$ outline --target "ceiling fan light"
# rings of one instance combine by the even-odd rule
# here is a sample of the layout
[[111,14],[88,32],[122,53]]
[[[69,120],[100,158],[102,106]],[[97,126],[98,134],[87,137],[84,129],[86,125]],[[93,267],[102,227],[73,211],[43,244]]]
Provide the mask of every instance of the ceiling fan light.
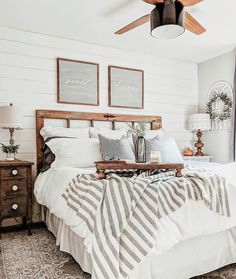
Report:
[[174,24],[169,24],[167,25],[162,25],[156,28],[151,31],[151,35],[156,38],[161,39],[172,39],[177,37],[181,35],[185,32],[185,28],[184,28],[181,26]]
[[151,26],[151,35],[156,38],[163,39],[168,39],[175,38],[181,35],[185,32],[184,23],[184,6],[178,1],[174,1],[169,0],[171,1],[165,1],[165,3],[161,3],[156,5],[155,9],[152,11],[150,20]]

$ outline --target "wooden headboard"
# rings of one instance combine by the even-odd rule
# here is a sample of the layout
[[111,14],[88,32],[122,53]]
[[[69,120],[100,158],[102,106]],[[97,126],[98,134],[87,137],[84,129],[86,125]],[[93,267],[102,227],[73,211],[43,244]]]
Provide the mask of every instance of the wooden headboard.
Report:
[[114,114],[95,113],[83,112],[59,111],[55,110],[36,110],[36,135],[37,157],[37,167],[42,163],[43,157],[42,148],[44,144],[43,139],[40,134],[40,130],[44,127],[46,119],[57,119],[66,120],[67,126],[69,128],[72,120],[89,121],[91,127],[94,127],[94,123],[98,121],[107,121],[112,123],[112,129],[116,129],[116,122],[127,122],[133,124],[140,121],[144,121],[151,124],[150,128],[153,130],[159,130],[162,126],[162,118],[159,116],[150,116],[136,115]]

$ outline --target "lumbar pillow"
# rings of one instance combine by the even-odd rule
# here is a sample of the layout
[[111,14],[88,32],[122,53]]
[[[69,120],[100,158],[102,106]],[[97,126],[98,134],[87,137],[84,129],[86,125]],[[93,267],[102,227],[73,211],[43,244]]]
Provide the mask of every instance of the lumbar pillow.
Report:
[[112,139],[102,136],[104,135],[98,134],[99,140],[100,143],[103,156],[103,159],[107,161],[110,160],[130,160],[134,162],[135,158],[134,154],[127,137],[125,136],[124,136],[120,139]]
[[83,168],[92,167],[95,165],[94,162],[102,160],[102,156],[98,139],[78,139],[60,138],[56,138],[58,139],[53,139],[47,143],[47,144],[55,156],[55,160],[50,167],[78,167]]
[[70,128],[60,127],[56,127],[44,126],[40,131],[41,136],[44,138],[44,142],[47,138],[56,137],[67,137],[83,139],[88,139],[89,137],[89,133],[90,129],[89,127],[83,128]]

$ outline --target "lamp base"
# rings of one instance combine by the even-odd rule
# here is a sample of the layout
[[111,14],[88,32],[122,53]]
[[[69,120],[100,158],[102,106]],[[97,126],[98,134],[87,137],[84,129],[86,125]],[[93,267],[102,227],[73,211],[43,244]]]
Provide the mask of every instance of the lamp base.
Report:
[[14,128],[10,127],[3,127],[3,129],[8,129],[9,131],[10,136],[9,143],[10,145],[14,145],[15,144],[14,137],[14,131],[17,130],[24,130],[22,128],[18,127]]
[[14,132],[15,129],[13,128],[9,128],[10,138],[9,142],[11,144],[9,145],[14,145],[15,141],[14,143],[14,136],[13,138]]
[[204,156],[204,152],[203,154],[202,149],[204,146],[204,145],[201,140],[202,134],[201,130],[199,128],[196,134],[198,139],[196,143],[195,142],[195,146],[197,150],[195,154],[195,156]]
[[195,156],[204,156],[204,153],[202,152],[197,151],[195,154]]

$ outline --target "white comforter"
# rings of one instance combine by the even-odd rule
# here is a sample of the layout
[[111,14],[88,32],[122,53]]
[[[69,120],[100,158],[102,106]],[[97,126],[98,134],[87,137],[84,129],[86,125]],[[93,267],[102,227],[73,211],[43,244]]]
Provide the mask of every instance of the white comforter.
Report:
[[[221,216],[211,211],[201,202],[189,201],[182,207],[172,214],[160,220],[157,241],[154,253],[161,254],[173,247],[176,243],[202,235],[211,234],[226,230],[236,226],[236,164],[221,165],[215,164],[193,164],[198,167],[202,167],[210,169],[217,173],[226,177],[228,182],[228,192],[231,214],[230,218],[223,216]],[[39,175],[36,181],[34,192],[38,203],[47,207],[50,211],[52,213],[61,219],[76,233],[85,239],[85,243],[90,253],[91,249],[92,237],[84,222],[78,217],[72,209],[67,206],[65,201],[61,196],[72,179],[74,177],[80,173],[94,173],[96,169],[78,169],[65,167],[51,169],[44,173]]]

